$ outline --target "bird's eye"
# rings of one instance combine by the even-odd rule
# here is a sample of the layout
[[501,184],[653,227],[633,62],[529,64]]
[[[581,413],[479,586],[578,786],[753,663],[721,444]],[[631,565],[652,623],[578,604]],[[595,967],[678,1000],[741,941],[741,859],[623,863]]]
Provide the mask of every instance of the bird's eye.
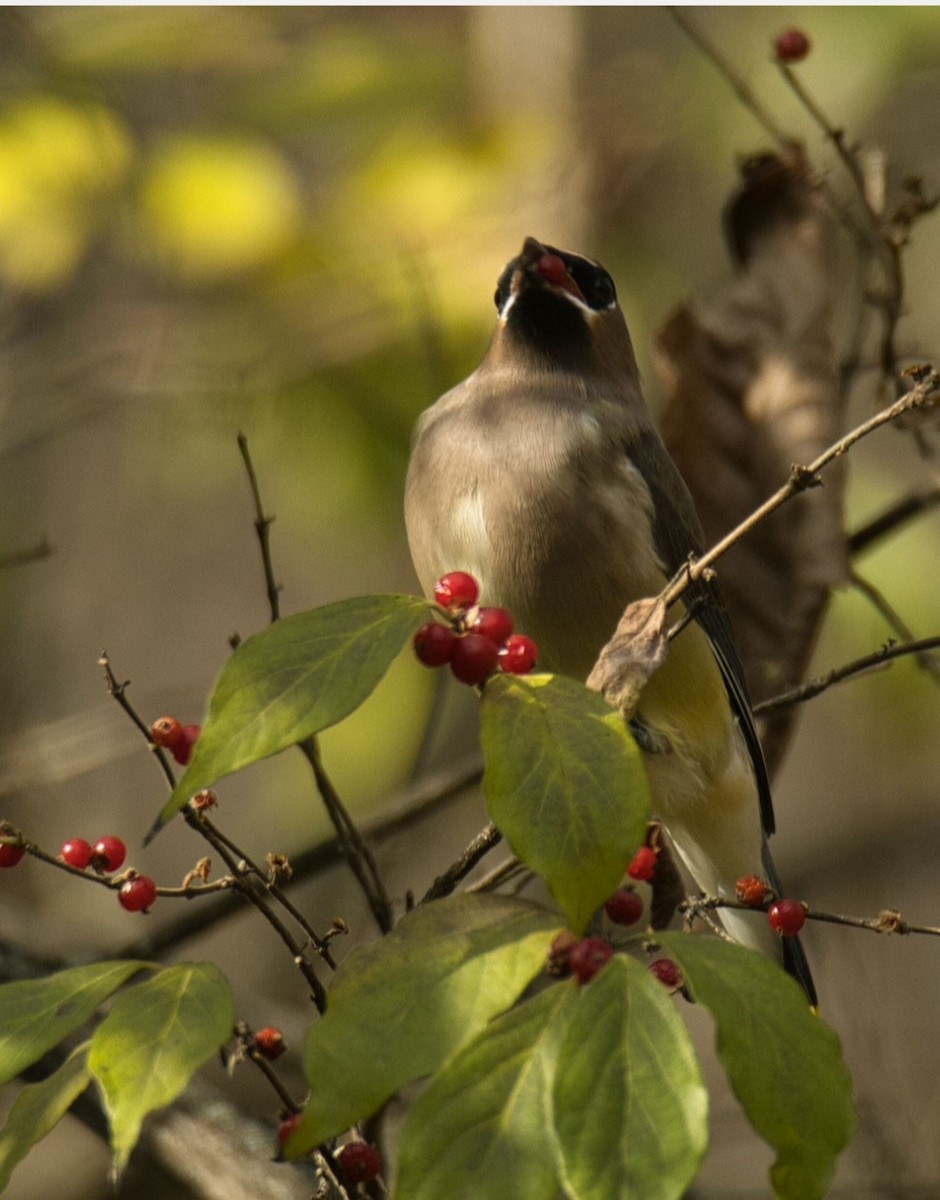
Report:
[[598,309],[610,307],[616,301],[616,289],[610,276],[605,273],[601,273],[595,278],[590,299],[592,308]]

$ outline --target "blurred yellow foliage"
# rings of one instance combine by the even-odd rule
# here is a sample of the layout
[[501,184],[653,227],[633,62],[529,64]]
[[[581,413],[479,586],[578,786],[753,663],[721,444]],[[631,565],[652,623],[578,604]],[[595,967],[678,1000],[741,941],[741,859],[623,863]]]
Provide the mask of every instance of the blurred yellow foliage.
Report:
[[245,138],[187,136],[168,139],[160,146],[145,171],[140,198],[141,217],[155,251],[186,279],[206,281],[223,278],[263,265],[285,248],[295,231],[300,211],[299,187],[287,165],[271,147]]
[[123,126],[111,112],[100,106],[77,105],[41,95],[20,101],[0,118],[0,271],[11,284],[32,290],[51,289],[64,281],[76,265],[100,220],[102,198],[115,192],[127,173],[134,151]]

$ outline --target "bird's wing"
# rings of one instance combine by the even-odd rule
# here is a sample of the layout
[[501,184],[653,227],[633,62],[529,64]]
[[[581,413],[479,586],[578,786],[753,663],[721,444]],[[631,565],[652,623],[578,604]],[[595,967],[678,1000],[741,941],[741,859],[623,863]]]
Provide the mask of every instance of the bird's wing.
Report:
[[[672,577],[694,555],[703,553],[705,540],[688,489],[653,429],[639,433],[624,448],[642,475],[649,489],[654,507],[653,533],[658,554],[668,575]],[[764,834],[773,834],[775,826],[769,780],[753,717],[742,665],[736,648],[729,618],[716,582],[699,580],[689,590],[688,602],[694,616],[708,637],[725,682],[733,712],[737,718],[751,758],[758,792]]]

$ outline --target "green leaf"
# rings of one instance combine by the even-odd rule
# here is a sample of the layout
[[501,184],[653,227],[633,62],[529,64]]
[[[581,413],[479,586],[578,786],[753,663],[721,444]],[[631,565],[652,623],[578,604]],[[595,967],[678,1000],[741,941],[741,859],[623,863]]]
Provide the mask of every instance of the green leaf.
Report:
[[41,979],[14,982],[0,986],[0,1086],[10,1081],[87,1021],[99,1006],[133,974],[148,967],[148,963],[136,961],[112,961],[63,970]]
[[0,1191],[5,1189],[16,1166],[26,1155],[30,1149],[53,1129],[67,1112],[72,1103],[89,1084],[91,1076],[87,1063],[88,1042],[76,1049],[55,1072],[40,1082],[24,1086],[13,1103],[0,1136]]
[[680,967],[696,1000],[709,1009],[716,1023],[717,1050],[733,1089],[755,1129],[778,1153],[770,1175],[775,1194],[783,1200],[814,1200],[824,1195],[838,1156],[853,1135],[856,1119],[850,1098],[851,1080],[841,1056],[838,1038],[810,1009],[801,988],[770,959],[736,944],[678,934],[657,935],[657,939]]
[[575,1200],[678,1200],[694,1177],[707,1143],[707,1098],[687,1030],[665,990],[640,963],[618,954],[580,992],[560,1049],[554,1087],[555,1124],[560,1150],[565,1194]]
[[161,970],[156,976],[121,995],[92,1038],[88,1064],[101,1087],[110,1122],[115,1177],[122,1171],[137,1140],[142,1120],[148,1113],[173,1101],[185,1087],[193,1074],[231,1035],[235,1019],[234,1000],[227,980],[213,964],[182,964]]
[[340,721],[359,706],[375,688],[406,641],[428,614],[428,602],[409,596],[368,596],[344,601],[282,619],[240,644],[223,667],[210,699],[208,711],[190,763],[158,817],[151,837],[198,791],[245,766],[279,752]]
[[304,1066],[311,1093],[301,1124],[286,1148],[293,1157],[374,1112],[402,1086],[431,1072],[497,1013],[509,1007],[544,964],[551,935],[558,930],[557,916],[512,897],[463,894],[423,906],[404,918],[387,938],[354,951],[335,976],[325,1017],[310,1027],[305,1044]]
[[649,790],[640,755],[621,717],[600,698],[576,681],[560,676],[494,677],[485,687],[481,705],[481,736],[485,760],[484,788],[489,815],[519,857],[545,880],[576,931],[581,932],[595,911],[617,887],[634,851],[643,839],[649,812]]
[[566,1027],[566,1018],[578,998],[572,986],[555,985],[492,1022],[449,1060],[412,1107],[402,1131],[394,1200],[477,1200],[481,1193],[480,1180],[485,1180],[485,1194],[495,1197],[519,1197],[528,1200],[553,1200],[559,1190],[555,1142],[552,1124],[551,1093],[559,1042]]

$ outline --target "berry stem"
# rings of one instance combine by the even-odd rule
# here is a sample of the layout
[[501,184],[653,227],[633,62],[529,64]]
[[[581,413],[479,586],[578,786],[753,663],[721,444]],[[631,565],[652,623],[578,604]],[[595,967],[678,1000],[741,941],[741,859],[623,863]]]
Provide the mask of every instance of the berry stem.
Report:
[[423,904],[450,895],[461,881],[486,854],[502,840],[502,835],[491,822],[475,837],[457,860],[441,875],[437,877],[419,903]]

